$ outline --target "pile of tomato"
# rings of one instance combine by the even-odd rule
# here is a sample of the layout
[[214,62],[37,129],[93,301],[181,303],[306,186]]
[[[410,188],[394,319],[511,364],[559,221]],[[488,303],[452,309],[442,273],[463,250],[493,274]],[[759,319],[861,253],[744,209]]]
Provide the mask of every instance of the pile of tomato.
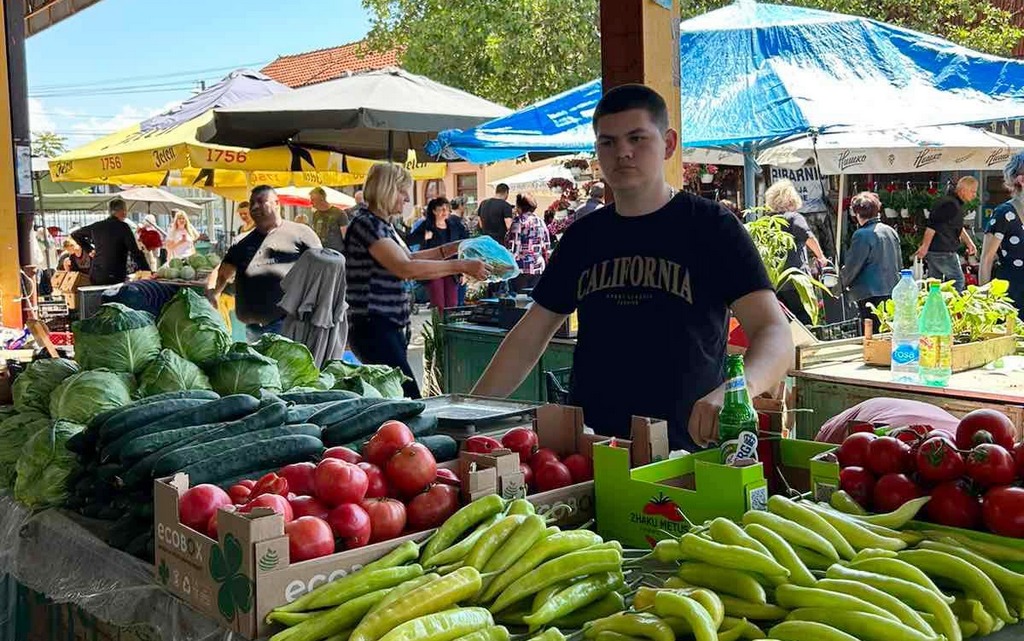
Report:
[[448,470],[438,469],[435,458],[427,447],[417,442],[407,426],[399,421],[389,421],[381,426],[364,447],[362,455],[348,448],[336,447],[326,450],[320,463],[305,462],[288,465],[257,480],[242,481],[225,491],[216,486],[205,484],[191,488],[179,499],[179,516],[182,523],[217,539],[217,516],[219,508],[246,513],[257,507],[267,508],[283,515],[293,563],[367,545],[438,526],[459,508],[458,488],[449,483],[458,478]]
[[500,440],[487,436],[473,436],[465,441],[464,450],[469,452],[489,454],[499,449],[507,449],[517,453],[520,461],[520,467],[530,494],[552,490],[593,479],[593,462],[581,454],[575,453],[561,457],[552,449],[539,447],[538,436],[532,429],[522,427],[513,429],[505,433]]
[[1011,421],[999,411],[984,409],[974,411],[963,417],[953,435],[921,424],[892,429],[883,436],[876,435],[872,424],[856,424],[836,452],[840,468],[840,486],[865,509],[880,513],[894,511],[907,501],[926,495],[931,497],[920,517],[941,525],[972,529],[986,529],[1001,536],[1024,537],[1024,488],[1020,487],[1024,474],[1024,445],[1017,442],[1017,433]]

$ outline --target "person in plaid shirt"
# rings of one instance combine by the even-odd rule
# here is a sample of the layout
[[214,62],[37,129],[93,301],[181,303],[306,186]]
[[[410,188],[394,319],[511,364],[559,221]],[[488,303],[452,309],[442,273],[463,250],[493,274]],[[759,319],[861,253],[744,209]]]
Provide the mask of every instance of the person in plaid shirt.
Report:
[[542,219],[536,214],[537,203],[533,196],[526,194],[517,194],[514,216],[506,238],[506,245],[515,258],[522,273],[510,282],[513,293],[533,288],[538,281],[546,266],[551,247],[549,232]]

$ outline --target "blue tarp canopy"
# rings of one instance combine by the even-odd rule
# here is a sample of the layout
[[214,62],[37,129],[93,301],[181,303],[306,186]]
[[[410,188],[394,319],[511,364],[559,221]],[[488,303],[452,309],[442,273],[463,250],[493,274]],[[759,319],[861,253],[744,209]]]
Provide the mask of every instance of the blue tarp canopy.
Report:
[[[681,65],[682,141],[686,147],[715,147],[743,151],[750,157],[758,150],[795,136],[836,129],[884,129],[992,121],[1024,116],[1024,62],[985,55],[939,38],[864,18],[797,7],[742,1],[681,23],[680,33]],[[602,88],[597,80],[470,130],[444,132],[427,148],[431,155],[459,156],[475,163],[515,158],[529,152],[570,153],[594,150],[590,119]]]

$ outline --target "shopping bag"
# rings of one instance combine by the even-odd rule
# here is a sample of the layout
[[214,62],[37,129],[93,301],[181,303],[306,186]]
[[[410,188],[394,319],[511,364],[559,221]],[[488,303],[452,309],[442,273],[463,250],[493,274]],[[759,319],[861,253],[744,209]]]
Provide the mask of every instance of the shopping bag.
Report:
[[919,257],[915,256],[913,262],[911,266],[912,275],[915,280],[919,281],[923,280],[925,276],[924,269],[924,265],[922,259]]

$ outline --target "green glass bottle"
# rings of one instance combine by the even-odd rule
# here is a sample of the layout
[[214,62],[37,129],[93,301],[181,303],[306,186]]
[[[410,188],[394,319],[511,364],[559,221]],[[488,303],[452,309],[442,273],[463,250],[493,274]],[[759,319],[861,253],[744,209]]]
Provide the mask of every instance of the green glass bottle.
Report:
[[920,349],[919,372],[921,381],[930,386],[946,387],[952,374],[952,349],[953,337],[951,317],[938,283],[932,283],[929,288],[929,293],[919,319],[919,333]]
[[726,390],[723,406],[719,414],[719,439],[723,464],[730,465],[757,460],[758,431],[759,427],[758,415],[753,405],[745,380],[743,356],[738,354],[731,354],[726,357],[725,375],[726,379]]

